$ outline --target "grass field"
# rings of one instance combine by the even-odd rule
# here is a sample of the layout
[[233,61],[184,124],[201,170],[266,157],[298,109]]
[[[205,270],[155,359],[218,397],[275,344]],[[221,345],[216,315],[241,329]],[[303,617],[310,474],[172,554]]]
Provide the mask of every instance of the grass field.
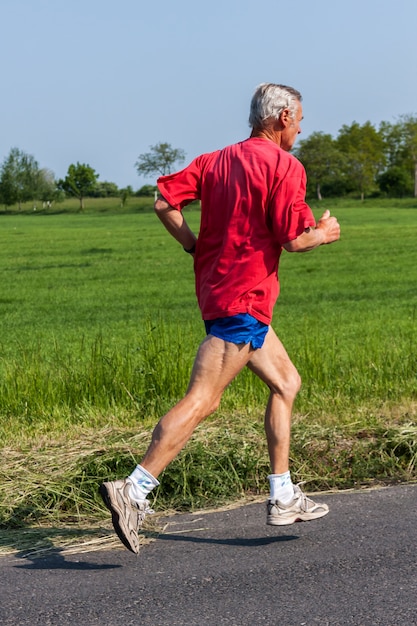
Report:
[[[204,333],[194,295],[192,260],[165,232],[146,202],[136,200],[122,210],[116,201],[89,200],[82,214],[63,204],[55,213],[26,211],[0,215],[0,267],[2,272],[0,362],[0,523],[7,527],[47,520],[100,519],[105,511],[96,496],[96,485],[104,478],[125,475],[145,448],[153,423],[185,390],[196,348]],[[377,480],[408,480],[414,478],[417,453],[416,407],[417,338],[417,201],[395,201],[334,203],[342,230],[341,242],[306,254],[283,254],[280,270],[281,292],[272,323],[302,375],[303,385],[295,410],[292,460],[295,479],[308,479],[311,488],[347,487]],[[249,372],[243,372],[227,390],[220,410],[201,427],[181,455],[166,472],[156,498],[161,507],[195,507],[265,491],[268,465],[262,430],[262,415],[268,392]],[[187,210],[187,220],[197,231],[200,212],[195,208]],[[332,205],[326,202],[314,207],[316,217]]]

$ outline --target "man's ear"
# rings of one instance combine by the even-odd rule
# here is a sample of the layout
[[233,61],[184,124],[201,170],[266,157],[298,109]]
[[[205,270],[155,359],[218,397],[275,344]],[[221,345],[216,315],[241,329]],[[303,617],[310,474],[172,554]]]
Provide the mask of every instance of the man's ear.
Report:
[[287,128],[291,124],[293,120],[292,119],[290,110],[286,107],[281,113],[279,118],[283,128]]
[[282,111],[279,116],[277,120],[272,118],[272,127],[274,131],[281,132],[290,124],[286,121],[287,117],[288,116],[284,115],[285,111]]

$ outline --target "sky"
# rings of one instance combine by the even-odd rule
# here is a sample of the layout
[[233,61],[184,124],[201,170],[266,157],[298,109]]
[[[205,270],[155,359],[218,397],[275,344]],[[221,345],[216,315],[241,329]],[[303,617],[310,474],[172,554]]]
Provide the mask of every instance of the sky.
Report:
[[247,0],[110,0],[0,0],[1,40],[0,163],[14,146],[35,157],[40,166],[52,170],[57,178],[64,177],[71,163],[86,163],[95,169],[101,181],[115,182],[120,188],[130,185],[136,190],[145,183],[155,184],[154,177],[139,177],[134,164],[139,156],[161,141],[186,151],[186,164],[196,156],[246,138],[249,133],[248,121],[249,105],[255,87],[265,81],[295,86],[303,95],[304,116],[301,139],[318,130],[335,136],[344,124],[371,122],[377,127],[381,121],[395,122],[401,114],[417,114],[417,0],[299,0],[295,1],[265,0],[261,3]]

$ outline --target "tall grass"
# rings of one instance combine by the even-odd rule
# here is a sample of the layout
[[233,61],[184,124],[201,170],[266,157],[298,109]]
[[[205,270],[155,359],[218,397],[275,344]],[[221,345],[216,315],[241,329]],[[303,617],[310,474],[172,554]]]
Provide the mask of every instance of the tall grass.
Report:
[[[119,346],[107,345],[102,334],[89,342],[83,338],[70,352],[67,346],[55,342],[53,351],[46,352],[39,343],[31,346],[20,346],[13,357],[0,361],[0,433],[3,443],[15,430],[43,428],[44,421],[49,428],[66,429],[69,423],[89,423],[89,414],[124,412],[128,423],[133,420],[147,424],[165,412],[169,406],[181,397],[187,385],[196,345],[201,337],[189,323],[172,328],[165,320],[146,319],[141,333],[136,336],[134,342],[127,341]],[[298,412],[320,416],[348,417],[363,405],[373,406],[387,401],[398,402],[405,398],[415,398],[417,362],[416,329],[411,323],[409,330],[397,332],[395,341],[381,330],[377,335],[371,327],[360,339],[360,348],[355,348],[354,342],[340,341],[337,330],[324,336],[305,326],[291,343],[291,354],[304,380],[296,406]],[[266,402],[267,389],[252,373],[244,370],[225,393],[222,406],[223,411],[260,407]]]
[[[127,409],[158,411],[160,399],[165,397],[172,398],[179,394],[188,376],[189,368],[180,351],[181,336],[168,335],[165,323],[160,324],[158,330],[147,321],[143,332],[137,339],[137,343],[116,347],[107,346],[101,334],[89,344],[81,338],[78,352],[70,352],[62,345],[55,342],[53,352],[44,353],[39,344],[29,348],[21,346],[16,359],[3,362],[0,384],[0,403],[2,414],[24,419],[28,423],[39,418],[50,419],[50,414],[60,409],[70,418],[71,413],[82,407],[95,407],[105,412],[119,406]],[[175,372],[169,365],[178,353]]]
[[[0,341],[0,410],[3,440],[7,440],[11,424],[34,427],[42,422],[77,421],[90,412],[106,414],[116,409],[134,417],[153,420],[184,393],[196,348],[204,333],[195,301],[191,259],[170,239],[152,213],[93,214],[48,216],[3,216],[0,225],[0,265],[3,277],[3,296],[0,302],[3,332]],[[296,407],[299,412],[320,415],[352,413],[361,405],[416,397],[417,280],[416,213],[409,209],[339,208],[339,209],[343,237],[339,243],[302,255],[283,255],[280,274],[282,287],[273,323],[303,377],[303,386]],[[265,399],[265,388],[248,372],[244,372],[225,394],[225,410],[259,406]],[[198,228],[198,210],[187,213],[194,228]]]

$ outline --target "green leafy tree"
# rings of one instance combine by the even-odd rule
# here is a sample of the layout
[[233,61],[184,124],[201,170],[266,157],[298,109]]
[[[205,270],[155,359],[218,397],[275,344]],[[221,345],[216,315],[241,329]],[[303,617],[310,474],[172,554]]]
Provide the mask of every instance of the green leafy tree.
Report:
[[417,197],[417,117],[412,115],[404,115],[400,117],[401,130],[402,128],[403,142],[405,152],[411,163],[414,181],[414,197]]
[[347,179],[351,181],[353,186],[360,194],[362,200],[376,185],[377,176],[382,172],[386,162],[384,141],[382,136],[368,120],[363,126],[354,121],[350,126],[344,125],[339,132],[336,142],[338,148],[345,158],[345,175]]
[[72,195],[78,198],[80,202],[80,210],[84,210],[84,198],[89,195],[91,195],[95,188],[97,183],[98,175],[93,168],[86,164],[80,164],[78,161],[75,165],[71,164],[68,169],[67,175],[64,179],[59,181],[59,187],[69,195]]
[[322,200],[322,186],[326,184],[328,188],[340,180],[343,175],[343,168],[344,156],[337,147],[337,144],[330,134],[325,134],[321,132],[314,132],[306,139],[300,141],[294,151],[294,153],[303,164],[306,170],[308,179],[308,189],[313,188],[315,194],[319,200]]
[[181,149],[175,149],[168,143],[159,143],[153,146],[150,146],[150,152],[139,155],[137,162],[135,164],[137,171],[139,175],[152,175],[156,174],[165,175],[171,173],[175,164],[184,162],[185,158],[185,152]]
[[3,203],[7,206],[18,204],[20,210],[23,202],[32,200],[36,197],[38,189],[40,177],[39,165],[32,155],[30,155],[17,148],[12,148],[9,154],[5,159],[0,169],[0,196]]
[[380,131],[385,143],[385,149],[387,157],[387,170],[379,177],[379,181],[381,188],[385,193],[394,194],[394,189],[396,189],[395,195],[412,195],[417,196],[417,118],[409,115],[400,117],[397,123],[382,122],[380,126]]
[[38,177],[36,189],[36,199],[41,201],[41,202],[50,204],[54,201],[59,199],[60,195],[54,173],[50,170],[46,168],[43,168],[38,171]]
[[386,162],[387,168],[396,167],[402,167],[404,164],[404,160],[406,156],[404,146],[402,125],[399,123],[393,123],[382,121],[379,128],[379,132],[384,142],[384,149],[386,157]]

